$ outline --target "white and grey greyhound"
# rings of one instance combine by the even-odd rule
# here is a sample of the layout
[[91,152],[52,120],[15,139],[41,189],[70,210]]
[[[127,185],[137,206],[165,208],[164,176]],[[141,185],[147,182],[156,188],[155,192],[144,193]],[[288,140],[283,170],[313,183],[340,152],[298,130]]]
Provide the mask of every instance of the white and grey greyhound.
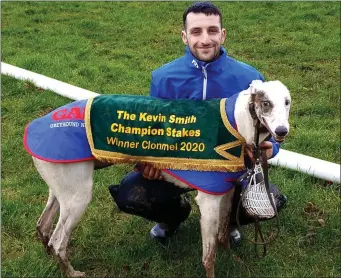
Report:
[[[57,163],[47,162],[33,157],[34,164],[41,176],[49,187],[49,195],[46,206],[37,223],[37,231],[40,238],[47,250],[52,251],[58,258],[63,272],[70,277],[80,277],[85,276],[84,272],[74,270],[67,256],[67,247],[71,232],[78,223],[88,206],[92,198],[93,178],[94,171],[100,161],[93,160],[71,163]],[[248,89],[239,93],[236,101],[234,115],[239,134],[245,139],[245,144],[252,144],[254,139],[254,132],[253,119],[249,111],[249,104],[252,98],[256,114],[265,131],[260,133],[260,142],[270,135],[278,142],[282,142],[289,132],[289,125],[288,120],[291,101],[290,94],[286,86],[279,81],[263,82],[259,80],[254,80]],[[234,189],[223,195],[209,195],[199,190],[195,199],[201,214],[201,228],[203,252],[202,261],[208,277],[214,277],[214,273],[217,243],[228,246],[228,227],[232,196]],[[163,172],[164,179],[181,187],[188,187],[186,184]],[[59,220],[54,230],[52,231],[54,219],[59,210]]]

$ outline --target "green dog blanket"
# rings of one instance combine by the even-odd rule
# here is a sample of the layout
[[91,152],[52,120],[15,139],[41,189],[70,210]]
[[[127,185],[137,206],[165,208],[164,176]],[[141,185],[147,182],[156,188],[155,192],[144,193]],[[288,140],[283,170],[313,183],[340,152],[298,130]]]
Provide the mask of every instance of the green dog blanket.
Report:
[[114,163],[123,163],[148,162],[159,168],[186,170],[234,172],[244,170],[244,140],[238,132],[230,125],[225,107],[226,99],[218,99],[206,101],[198,100],[166,100],[140,96],[114,95],[100,95],[88,101],[85,112],[85,127],[92,154],[100,161]]

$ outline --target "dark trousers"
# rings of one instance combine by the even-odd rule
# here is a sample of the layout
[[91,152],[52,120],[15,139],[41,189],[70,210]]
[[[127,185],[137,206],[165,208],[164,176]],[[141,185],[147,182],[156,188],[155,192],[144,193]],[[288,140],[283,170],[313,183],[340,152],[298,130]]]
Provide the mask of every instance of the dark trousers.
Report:
[[[110,192],[120,210],[130,214],[137,215],[156,222],[169,224],[174,226],[178,225],[187,219],[191,210],[191,206],[189,201],[186,197],[186,192],[193,191],[193,189],[186,189],[180,188],[171,183],[161,180],[149,180],[144,178],[140,172],[131,172],[123,179],[117,192]],[[236,218],[237,208],[240,198],[241,187],[236,185],[233,201],[230,224],[236,225]],[[274,195],[278,212],[282,208],[286,200],[285,196],[283,196],[275,185],[270,184],[270,190]],[[252,218],[248,216],[241,206],[239,213],[239,221],[241,225],[245,225],[254,222]]]

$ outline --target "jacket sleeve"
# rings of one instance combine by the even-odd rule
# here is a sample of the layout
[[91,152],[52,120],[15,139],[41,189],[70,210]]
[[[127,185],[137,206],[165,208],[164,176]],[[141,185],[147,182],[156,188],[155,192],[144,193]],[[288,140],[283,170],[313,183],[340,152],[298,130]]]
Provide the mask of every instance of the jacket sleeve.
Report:
[[269,141],[272,143],[273,153],[271,158],[275,157],[278,153],[280,148],[280,144],[278,143],[271,137]]
[[152,73],[152,78],[150,88],[150,96],[153,97],[157,98],[161,97],[159,95],[158,86],[156,84],[156,79],[154,73]]
[[150,96],[155,98],[168,99],[172,99],[172,95],[171,95],[169,90],[165,87],[165,83],[162,77],[161,78],[159,74],[155,75],[153,71],[152,75],[152,79],[150,87]]
[[259,75],[259,79],[263,81],[264,83],[265,79],[264,76],[260,73],[258,71]]

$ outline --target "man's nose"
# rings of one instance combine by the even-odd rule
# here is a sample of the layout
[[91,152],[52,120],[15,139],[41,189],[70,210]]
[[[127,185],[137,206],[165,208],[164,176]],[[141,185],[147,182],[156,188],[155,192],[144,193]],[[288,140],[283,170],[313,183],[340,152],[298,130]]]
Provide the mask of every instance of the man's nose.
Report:
[[210,42],[209,36],[207,32],[203,32],[202,35],[202,39],[201,40],[203,44],[209,44]]

